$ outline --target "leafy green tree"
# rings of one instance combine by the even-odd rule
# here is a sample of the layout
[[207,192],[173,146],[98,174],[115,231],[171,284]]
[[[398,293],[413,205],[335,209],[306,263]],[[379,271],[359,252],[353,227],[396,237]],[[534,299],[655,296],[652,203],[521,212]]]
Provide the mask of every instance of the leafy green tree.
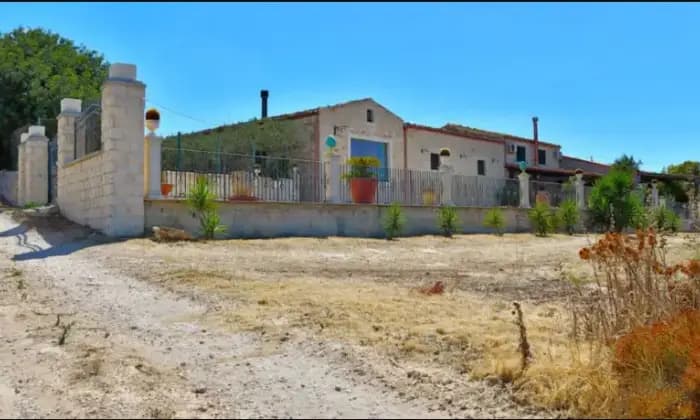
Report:
[[[659,184],[659,193],[663,196],[671,196],[676,202],[683,203],[687,203],[689,200],[688,190],[692,188],[692,182],[681,180],[665,180]],[[700,162],[687,160],[679,164],[674,165],[670,165],[662,170],[663,173],[678,175],[696,176],[700,176]]]
[[633,156],[624,154],[614,161],[611,169],[615,169],[627,171],[634,172],[638,171],[643,162],[640,160],[635,160]]
[[0,168],[14,169],[16,165],[16,144],[11,144],[11,134],[17,128],[27,124],[40,122],[47,126],[47,133],[50,137],[54,135],[56,125],[54,120],[60,111],[60,100],[67,97],[89,100],[99,98],[102,83],[107,78],[108,64],[100,54],[83,46],[76,46],[74,42],[49,31],[40,28],[30,29],[20,27],[8,33],[0,34]]
[[607,174],[596,181],[591,191],[589,199],[589,213],[593,226],[608,230],[614,230],[619,232],[628,227],[636,227],[639,214],[643,211],[642,199],[634,189],[634,180],[632,172],[620,168],[612,170]]

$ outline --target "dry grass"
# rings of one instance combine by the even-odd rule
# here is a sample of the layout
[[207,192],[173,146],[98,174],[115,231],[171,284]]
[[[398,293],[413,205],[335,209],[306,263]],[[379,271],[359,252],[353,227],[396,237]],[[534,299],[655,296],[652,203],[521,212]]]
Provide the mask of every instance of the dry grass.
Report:
[[[436,364],[470,374],[475,378],[496,377],[505,382],[513,382],[521,400],[545,407],[594,409],[613,387],[610,379],[598,368],[602,361],[592,364],[590,355],[600,353],[576,348],[562,325],[568,325],[565,308],[558,305],[531,305],[523,302],[522,307],[533,358],[527,371],[521,372],[521,353],[519,349],[519,329],[514,320],[510,303],[455,290],[443,295],[426,296],[416,289],[366,282],[346,282],[335,280],[295,279],[282,282],[236,279],[220,273],[184,270],[169,274],[166,280],[174,286],[194,286],[212,291],[237,303],[232,309],[214,316],[215,321],[235,330],[264,331],[268,334],[282,334],[291,328],[305,328],[321,335],[379,349],[395,360],[407,358]],[[597,397],[589,397],[591,388],[597,391]]]
[[[577,409],[570,414],[605,417],[616,411],[618,385],[611,368],[613,357],[609,347],[574,340],[571,334],[573,321],[566,300],[567,292],[560,280],[575,275],[587,289],[596,285],[593,268],[577,256],[581,246],[592,245],[594,237],[556,235],[545,239],[524,235],[509,235],[499,238],[489,235],[469,235],[450,240],[437,237],[408,238],[393,242],[340,238],[319,239],[297,238],[270,240],[222,241],[215,244],[189,243],[177,246],[130,241],[134,258],[154,257],[162,262],[147,277],[163,281],[166,286],[225,299],[224,310],[213,314],[211,319],[234,330],[265,331],[267,336],[297,328],[313,331],[318,338],[337,339],[353,345],[373,346],[390,360],[425,363],[431,366],[465,372],[476,378],[495,378],[512,383],[518,398],[547,408]],[[675,235],[668,238],[669,265],[697,254],[696,235]],[[521,302],[532,359],[527,369],[522,372],[518,327],[511,312],[513,299]],[[447,287],[442,295],[421,295],[420,286],[429,287],[442,280]],[[201,263],[217,271],[197,270]]]

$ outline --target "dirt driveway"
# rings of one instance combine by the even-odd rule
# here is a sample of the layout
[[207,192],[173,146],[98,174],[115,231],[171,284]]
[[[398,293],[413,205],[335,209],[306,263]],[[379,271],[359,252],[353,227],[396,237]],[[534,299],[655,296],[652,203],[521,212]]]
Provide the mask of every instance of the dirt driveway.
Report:
[[[466,375],[485,346],[512,348],[514,344],[501,336],[485,334],[498,322],[508,337],[512,332],[507,303],[516,298],[554,323],[547,301],[556,303],[564,291],[563,272],[579,269],[575,251],[589,239],[561,237],[533,241],[530,235],[512,235],[501,238],[482,235],[462,236],[452,240],[431,237],[384,241],[336,238],[263,240],[160,244],[144,238],[113,243],[59,218],[35,218],[19,222],[5,209],[0,216],[0,417],[401,417],[540,417],[553,415],[513,402],[509,388],[489,380],[475,381]],[[411,290],[438,280],[446,282],[450,293],[443,300],[420,297]]]

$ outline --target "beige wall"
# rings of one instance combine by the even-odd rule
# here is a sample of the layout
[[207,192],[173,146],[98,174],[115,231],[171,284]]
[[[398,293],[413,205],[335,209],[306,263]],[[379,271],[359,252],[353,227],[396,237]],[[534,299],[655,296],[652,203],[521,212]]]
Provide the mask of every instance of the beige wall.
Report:
[[[254,238],[300,236],[305,237],[345,236],[356,237],[385,237],[381,222],[385,219],[388,206],[380,205],[359,205],[296,203],[233,203],[221,202],[218,209],[221,221],[228,229],[220,236],[231,238]],[[154,200],[146,199],[145,204],[145,222],[146,230],[150,231],[153,226],[166,226],[184,229],[195,235],[199,235],[199,221],[188,208],[185,200]],[[403,210],[407,220],[404,236],[439,234],[439,229],[436,222],[438,209],[434,207],[404,206]],[[461,233],[482,233],[491,231],[483,226],[483,220],[489,208],[477,207],[457,207]],[[520,232],[529,230],[527,209],[513,208],[502,208],[507,232]]]
[[57,201],[62,214],[67,218],[79,224],[88,226],[94,229],[101,230],[105,229],[107,220],[107,195],[113,193],[111,185],[107,185],[103,176],[103,151],[97,151],[62,166],[58,167],[58,182]]
[[[508,139],[505,144],[506,156],[506,163],[513,164],[517,163],[516,159],[517,153],[517,146],[524,146],[526,149],[526,159],[529,167],[535,166],[535,160],[533,143],[532,141],[516,140]],[[554,156],[553,152],[556,151],[560,154],[560,146],[554,146],[540,143],[539,146],[540,149],[546,150],[546,165],[538,165],[539,167],[555,169],[561,168],[559,159]],[[508,153],[508,144],[515,144],[516,150],[512,153]]]
[[[343,163],[350,157],[349,138],[357,138],[367,140],[380,141],[388,143],[388,166],[394,168],[403,168],[403,121],[371,100],[356,102],[336,107],[322,108],[319,112],[319,145],[322,159],[327,162],[325,140],[329,135],[333,135],[334,126],[340,127],[335,136],[337,143],[336,152],[340,154]],[[372,109],[374,114],[374,123],[366,122],[367,109]]]
[[[504,167],[504,152],[503,145],[499,143],[466,138],[466,137],[413,128],[407,128],[407,143],[408,169],[430,170],[430,153],[439,153],[440,148],[445,147],[449,148],[451,152],[451,163],[454,168],[454,173],[460,175],[477,176],[477,160],[485,160],[487,177],[503,178],[505,174]],[[421,149],[428,149],[427,153],[421,153]],[[462,159],[459,155],[465,155]]]

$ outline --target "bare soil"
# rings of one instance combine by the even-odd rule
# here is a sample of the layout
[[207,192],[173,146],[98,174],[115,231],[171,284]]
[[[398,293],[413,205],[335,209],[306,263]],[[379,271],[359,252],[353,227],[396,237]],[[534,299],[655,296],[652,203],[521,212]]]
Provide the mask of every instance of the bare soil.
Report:
[[[536,354],[544,354],[546,340],[565,335],[565,304],[571,274],[585,278],[591,271],[577,259],[578,249],[594,239],[586,236],[538,238],[526,235],[403,238],[397,241],[339,238],[158,243],[146,238],[113,242],[57,217],[18,218],[5,209],[0,214],[0,417],[300,417],[325,418],[389,417],[393,418],[458,417],[551,417],[559,415],[517,402],[510,387],[491,374],[475,375],[495,359],[517,359],[517,328],[512,324],[511,301],[522,301]],[[441,296],[424,296],[415,289],[442,280],[448,291]],[[689,253],[676,237],[678,253]]]

